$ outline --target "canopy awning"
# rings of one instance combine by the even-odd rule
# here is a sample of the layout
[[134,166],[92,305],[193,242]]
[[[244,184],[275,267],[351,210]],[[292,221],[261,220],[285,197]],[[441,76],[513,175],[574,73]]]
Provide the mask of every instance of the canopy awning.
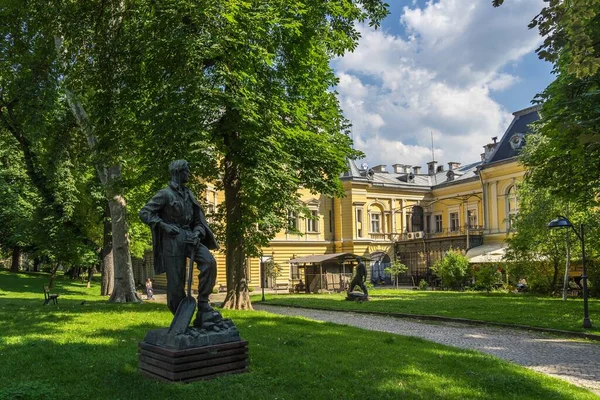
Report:
[[490,244],[477,246],[468,250],[465,256],[468,258],[470,263],[481,263],[500,262],[504,262],[503,258],[506,252],[506,244],[502,243],[498,243],[494,244]]
[[356,260],[357,257],[361,257],[365,261],[369,260],[367,257],[356,255],[352,253],[332,253],[330,254],[314,255],[296,258],[289,261],[292,264],[317,264],[322,263],[326,261],[331,261],[336,260],[342,262],[349,260]]

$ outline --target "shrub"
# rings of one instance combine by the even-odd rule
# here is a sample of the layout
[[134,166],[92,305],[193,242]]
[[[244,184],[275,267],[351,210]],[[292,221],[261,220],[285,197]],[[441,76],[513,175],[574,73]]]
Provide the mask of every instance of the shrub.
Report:
[[[527,282],[528,291],[541,294],[549,294],[553,292],[552,281],[554,272],[554,268],[551,262],[547,261],[524,261],[516,263],[512,266],[510,275],[512,283],[514,284],[518,283],[520,279],[524,278]],[[559,280],[562,284],[562,274]]]
[[420,290],[427,290],[429,286],[427,282],[423,279],[421,279],[418,284],[419,291]]
[[469,260],[458,250],[450,249],[443,258],[437,261],[432,267],[433,272],[441,279],[441,284],[442,288],[455,289],[462,287],[465,278],[469,267]]
[[502,275],[495,265],[481,265],[479,270],[475,272],[475,288],[478,290],[485,290],[489,292],[496,287],[503,284],[502,279]]

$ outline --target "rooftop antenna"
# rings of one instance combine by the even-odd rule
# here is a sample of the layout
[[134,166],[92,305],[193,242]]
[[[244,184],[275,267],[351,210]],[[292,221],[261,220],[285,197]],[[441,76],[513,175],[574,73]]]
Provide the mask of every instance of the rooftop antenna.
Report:
[[354,150],[354,142],[353,125],[351,120],[350,122],[351,137],[352,141],[352,147]]
[[[434,151],[434,147],[433,136],[432,130],[430,130],[431,143],[432,161],[435,161]],[[437,171],[434,171],[433,178],[434,176],[435,185],[437,185]]]

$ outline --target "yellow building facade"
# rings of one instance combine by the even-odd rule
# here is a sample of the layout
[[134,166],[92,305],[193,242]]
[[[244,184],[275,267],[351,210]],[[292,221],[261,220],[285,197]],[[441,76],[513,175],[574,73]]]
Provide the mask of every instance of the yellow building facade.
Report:
[[[479,160],[464,166],[450,160],[444,164],[432,161],[423,167],[402,164],[369,166],[349,160],[347,170],[341,177],[345,197],[333,198],[300,190],[300,199],[313,215],[311,220],[290,215],[290,221],[301,234],[293,234],[287,231],[279,232],[262,251],[263,258],[248,258],[247,265],[251,286],[260,288],[261,280],[269,287],[292,288],[300,279],[311,289],[311,280],[321,275],[319,288],[343,289],[344,276],[348,279],[352,271],[352,263],[340,266],[323,263],[318,267],[289,260],[301,260],[306,257],[344,253],[361,256],[367,259],[369,276],[374,281],[387,281],[384,269],[392,261],[399,260],[410,268],[402,279],[403,284],[416,285],[422,278],[431,283],[430,266],[450,248],[457,248],[476,256],[492,250],[501,250],[510,231],[511,219],[518,211],[517,182],[522,179],[525,171],[518,161],[518,154],[525,141],[531,123],[539,119],[539,107],[532,107],[513,113],[514,119],[500,140],[496,138],[484,146],[484,153],[473,156]],[[224,200],[223,195],[210,186],[202,196],[207,205],[207,216]],[[275,279],[266,279],[261,271],[261,262],[275,262],[283,272]],[[217,253],[218,283],[225,285],[225,261],[222,253]],[[160,286],[163,277],[154,277]]]

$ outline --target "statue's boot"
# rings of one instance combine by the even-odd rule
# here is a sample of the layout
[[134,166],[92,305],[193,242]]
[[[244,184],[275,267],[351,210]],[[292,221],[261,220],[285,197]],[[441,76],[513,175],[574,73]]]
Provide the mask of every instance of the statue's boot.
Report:
[[198,311],[194,323],[194,327],[201,328],[205,325],[213,325],[218,323],[222,321],[223,319],[222,315],[217,311],[212,308],[208,302],[199,302],[198,307]]

